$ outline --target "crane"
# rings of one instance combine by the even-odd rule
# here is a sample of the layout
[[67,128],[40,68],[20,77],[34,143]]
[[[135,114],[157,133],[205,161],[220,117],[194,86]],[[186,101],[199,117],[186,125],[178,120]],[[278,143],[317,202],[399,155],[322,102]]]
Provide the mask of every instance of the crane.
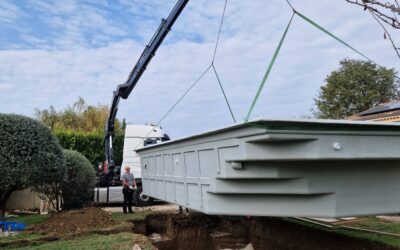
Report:
[[162,19],[161,23],[150,41],[146,46],[136,64],[130,73],[128,78],[125,83],[117,85],[117,90],[113,91],[113,95],[109,113],[105,128],[105,155],[106,163],[109,167],[113,167],[115,165],[113,158],[112,140],[114,133],[114,125],[118,109],[120,98],[127,99],[134,88],[140,79],[145,70],[148,65],[170,30],[177,19],[189,1],[190,0],[178,0],[167,19]]

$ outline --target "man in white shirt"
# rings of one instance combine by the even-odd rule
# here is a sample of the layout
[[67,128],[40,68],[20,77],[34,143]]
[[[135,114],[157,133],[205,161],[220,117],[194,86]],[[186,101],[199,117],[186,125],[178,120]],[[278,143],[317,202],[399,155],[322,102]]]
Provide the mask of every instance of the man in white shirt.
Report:
[[125,173],[122,174],[121,177],[123,188],[122,190],[124,199],[123,204],[123,211],[125,215],[127,212],[127,207],[129,213],[133,213],[132,208],[133,193],[136,188],[136,183],[134,178],[134,174],[130,173],[130,168],[129,166],[125,166]]

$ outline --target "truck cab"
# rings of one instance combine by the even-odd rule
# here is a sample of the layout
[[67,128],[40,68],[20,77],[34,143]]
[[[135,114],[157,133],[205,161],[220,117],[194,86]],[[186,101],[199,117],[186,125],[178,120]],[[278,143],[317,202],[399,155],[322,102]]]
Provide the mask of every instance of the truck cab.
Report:
[[144,147],[148,145],[157,144],[171,139],[169,137],[161,128],[154,125],[126,125],[123,150],[123,161],[121,166],[117,166],[112,169],[108,169],[100,172],[94,195],[94,202],[104,204],[119,203],[123,203],[122,185],[120,178],[121,174],[123,173],[126,166],[130,166],[130,172],[134,175],[137,186],[137,189],[134,193],[133,200],[136,206],[149,206],[153,202],[151,198],[143,195],[142,187],[141,174],[140,158],[135,150]]
[[169,139],[168,135],[163,132],[161,128],[151,125],[127,125],[125,132],[124,144],[123,153],[123,161],[121,167],[122,171],[126,166],[129,166],[131,172],[135,177],[135,179],[141,179],[141,172],[140,159],[138,155],[135,150],[142,147],[153,144],[157,144]]

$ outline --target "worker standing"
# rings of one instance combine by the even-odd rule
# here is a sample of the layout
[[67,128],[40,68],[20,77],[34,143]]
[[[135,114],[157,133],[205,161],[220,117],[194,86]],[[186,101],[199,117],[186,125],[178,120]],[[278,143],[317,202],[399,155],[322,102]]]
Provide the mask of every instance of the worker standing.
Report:
[[126,172],[121,175],[121,179],[123,186],[122,193],[123,191],[123,199],[124,197],[123,204],[123,213],[126,214],[127,212],[127,208],[129,213],[133,213],[132,208],[133,193],[136,188],[136,183],[134,178],[134,174],[130,173],[130,168],[129,166],[125,166],[125,171]]

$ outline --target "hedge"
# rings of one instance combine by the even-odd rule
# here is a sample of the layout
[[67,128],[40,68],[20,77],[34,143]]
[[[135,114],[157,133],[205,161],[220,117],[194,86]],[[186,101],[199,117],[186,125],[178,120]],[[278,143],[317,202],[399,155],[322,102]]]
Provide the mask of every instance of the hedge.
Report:
[[9,114],[0,114],[0,194],[0,209],[4,207],[11,192],[15,190],[22,189],[29,187],[37,187],[48,184],[63,178],[65,174],[65,161],[61,147],[56,138],[52,135],[50,130],[40,122],[30,118],[19,115]]
[[95,180],[96,174],[94,169],[89,161],[85,156],[78,152],[73,150],[62,150],[66,160],[66,167],[67,171],[66,178],[62,181],[61,186],[62,195],[64,203],[64,208],[68,209],[73,208],[81,207],[87,202],[91,200],[93,196],[93,188],[95,184]]
[[[97,166],[101,162],[105,161],[104,148],[104,133],[93,132],[89,133],[85,132],[65,131],[56,131],[52,133],[58,138],[58,139],[61,146],[65,149],[73,150],[77,151],[85,156],[90,162],[93,166]],[[113,145],[114,161],[117,165],[121,165],[122,163],[123,148],[124,136],[123,134],[116,134],[113,139]]]

